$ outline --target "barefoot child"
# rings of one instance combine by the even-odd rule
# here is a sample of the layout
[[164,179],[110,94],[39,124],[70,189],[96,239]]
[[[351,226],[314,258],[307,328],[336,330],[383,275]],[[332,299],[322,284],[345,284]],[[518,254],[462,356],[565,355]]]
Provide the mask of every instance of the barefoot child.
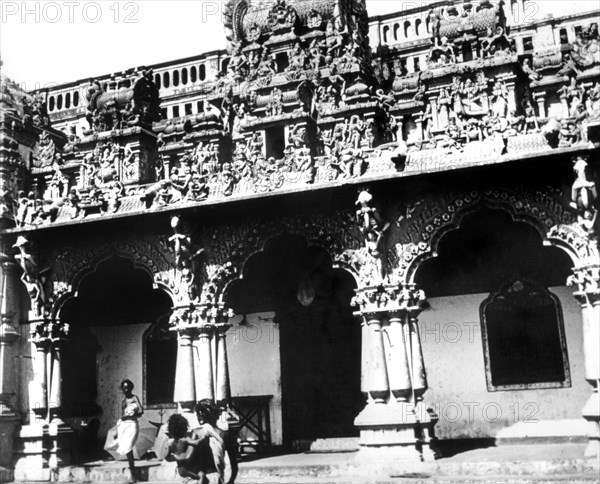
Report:
[[195,448],[201,441],[187,436],[188,428],[188,421],[181,414],[174,414],[169,418],[168,425],[168,431],[171,438],[168,442],[169,455],[167,456],[167,460],[175,460],[177,463],[177,467],[179,475],[186,480],[200,480],[201,476],[196,473],[191,458]]

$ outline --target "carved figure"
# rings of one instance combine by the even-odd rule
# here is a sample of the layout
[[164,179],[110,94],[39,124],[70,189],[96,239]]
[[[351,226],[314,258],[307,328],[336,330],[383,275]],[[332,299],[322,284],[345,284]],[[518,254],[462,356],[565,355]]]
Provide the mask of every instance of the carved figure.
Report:
[[572,206],[577,210],[579,222],[595,220],[597,214],[596,202],[597,200],[597,189],[594,181],[589,179],[588,170],[588,163],[585,157],[579,155],[575,161],[573,167],[576,177],[571,190]]
[[22,281],[26,287],[30,297],[32,310],[36,317],[43,317],[44,306],[47,301],[45,285],[47,279],[46,274],[50,267],[41,268],[30,251],[30,243],[24,236],[18,236],[16,243],[12,246],[19,250],[19,254],[15,256],[23,271],[21,277]]

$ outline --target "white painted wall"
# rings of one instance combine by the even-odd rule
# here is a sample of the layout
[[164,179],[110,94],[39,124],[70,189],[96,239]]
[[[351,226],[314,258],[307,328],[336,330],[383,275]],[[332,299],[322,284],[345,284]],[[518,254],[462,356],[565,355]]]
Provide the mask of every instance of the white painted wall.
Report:
[[[429,307],[419,317],[429,389],[424,395],[426,403],[440,412],[440,420],[436,427],[437,435],[442,438],[494,437],[500,429],[528,420],[582,419],[581,411],[592,390],[585,380],[582,350],[582,323],[580,306],[573,297],[571,289],[564,287],[557,287],[550,290],[559,297],[562,305],[572,384],[569,388],[487,392],[483,348],[479,323],[479,307],[488,295],[478,294],[428,299]],[[537,425],[534,421],[527,423],[532,426]]]
[[238,316],[232,320],[233,326],[227,334],[228,351],[232,397],[243,396],[273,395],[270,406],[270,419],[272,443],[277,446],[282,444],[281,374],[279,326],[273,323],[274,312],[246,314],[247,325],[242,326],[238,324],[242,317]]
[[[248,326],[238,326],[241,316],[232,319],[233,325],[227,336],[228,353],[232,393],[233,397],[244,396],[273,395],[270,407],[270,421],[273,444],[282,444],[281,389],[281,371],[279,349],[279,327],[273,323],[273,312],[247,315]],[[122,396],[120,389],[120,382],[127,377],[135,384],[134,392],[143,401],[143,335],[150,325],[137,325],[115,326],[90,328],[98,341],[99,347],[96,360],[97,364],[98,398],[96,402],[102,409],[100,434],[104,436],[120,417]],[[166,406],[162,409],[146,409],[140,423],[141,427],[151,427],[150,422],[165,422],[176,409],[172,406]]]

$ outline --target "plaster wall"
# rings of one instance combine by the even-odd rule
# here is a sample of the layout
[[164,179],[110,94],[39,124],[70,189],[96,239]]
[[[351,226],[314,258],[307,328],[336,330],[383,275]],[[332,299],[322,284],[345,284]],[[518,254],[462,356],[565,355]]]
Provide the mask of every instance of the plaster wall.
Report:
[[247,325],[239,326],[240,316],[236,316],[232,321],[233,325],[227,335],[229,365],[232,397],[247,396],[272,395],[269,408],[272,444],[277,445],[282,445],[281,373],[279,326],[273,323],[274,312],[250,314],[246,315]]
[[[532,426],[542,425],[544,420],[572,419],[582,420],[581,411],[592,390],[584,378],[581,308],[568,287],[556,287],[549,290],[561,299],[572,386],[568,388],[519,390],[487,392],[484,357],[480,325],[479,307],[488,294],[476,294],[428,299],[430,308],[422,312],[419,319],[423,350],[429,385],[429,389],[424,396],[426,404],[434,408],[441,417],[435,431],[440,438],[484,438],[496,436],[499,430],[522,422]],[[536,434],[533,426],[530,433]]]
[[[150,325],[145,324],[141,325],[128,325],[90,328],[92,332],[97,339],[99,346],[96,358],[98,394],[96,403],[102,408],[100,434],[105,435],[121,416],[121,404],[123,396],[120,390],[120,382],[126,378],[134,383],[134,394],[138,395],[143,404],[143,373],[142,338],[144,332]],[[145,414],[140,424],[141,428],[144,427],[149,415]]]
[[[281,411],[281,377],[279,351],[279,329],[273,322],[273,312],[247,315],[248,326],[238,326],[241,316],[232,319],[233,325],[227,336],[228,352],[232,397],[245,396],[272,395],[270,410],[271,428],[273,445],[281,444],[282,434]],[[126,378],[130,379],[135,385],[134,393],[143,401],[143,335],[150,324],[137,325],[115,326],[90,328],[98,341],[99,347],[96,359],[97,367],[98,394],[96,402],[102,409],[100,435],[105,435],[120,417],[122,396],[119,386],[122,380]],[[166,422],[169,416],[176,411],[174,404],[146,409],[140,423],[141,428],[153,426],[150,422]]]

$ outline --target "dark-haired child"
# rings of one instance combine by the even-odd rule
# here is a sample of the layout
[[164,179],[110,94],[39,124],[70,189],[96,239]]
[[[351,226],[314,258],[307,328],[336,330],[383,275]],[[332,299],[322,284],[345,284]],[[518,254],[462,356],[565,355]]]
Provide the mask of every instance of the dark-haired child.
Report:
[[169,454],[166,460],[173,460],[177,462],[177,467],[179,475],[186,480],[200,480],[201,478],[193,468],[191,458],[195,448],[198,444],[201,441],[187,436],[188,430],[188,422],[186,418],[179,414],[174,414],[169,418],[168,425],[168,430],[170,437],[168,444]]

